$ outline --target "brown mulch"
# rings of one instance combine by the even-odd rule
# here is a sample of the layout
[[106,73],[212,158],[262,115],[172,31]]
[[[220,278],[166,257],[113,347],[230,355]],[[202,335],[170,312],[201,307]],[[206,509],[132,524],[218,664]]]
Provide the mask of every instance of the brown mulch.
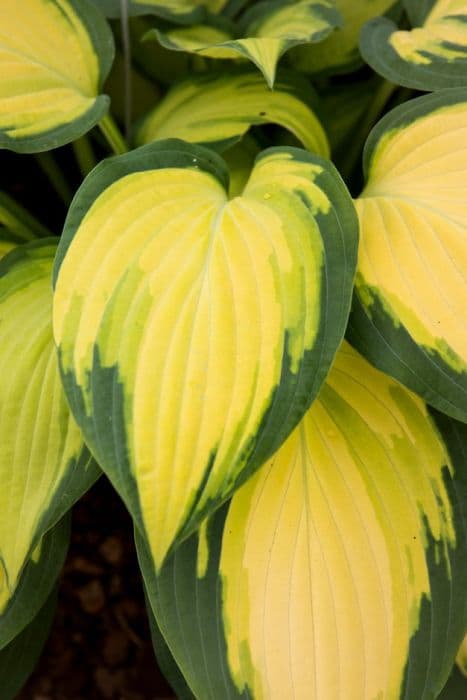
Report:
[[151,645],[140,576],[132,536],[131,520],[123,505],[106,479],[102,478],[74,508],[71,544],[60,585],[58,609],[51,633],[36,670],[16,700],[173,700],[174,695],[158,668]]

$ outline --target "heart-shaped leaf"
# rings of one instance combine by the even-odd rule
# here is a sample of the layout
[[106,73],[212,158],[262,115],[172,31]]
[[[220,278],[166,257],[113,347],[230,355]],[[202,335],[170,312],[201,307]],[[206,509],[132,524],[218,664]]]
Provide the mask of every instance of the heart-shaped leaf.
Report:
[[39,242],[24,244],[9,252],[0,262],[0,355],[3,371],[0,377],[0,481],[2,485],[0,491],[0,630],[2,625],[2,613],[6,613],[24,568],[45,534],[63,515],[96,478],[98,471],[83,443],[80,431],[70,414],[62,388],[52,333],[52,300],[51,275],[57,239],[43,239]]
[[329,147],[324,130],[314,111],[310,97],[314,94],[309,90],[305,90],[301,81],[291,74],[280,75],[273,92],[266,86],[261,76],[251,71],[242,71],[231,74],[210,73],[186,80],[173,87],[166,96],[143,121],[136,136],[137,143],[143,145],[162,138],[175,137],[222,151],[239,141],[251,126],[272,123],[278,124],[289,131],[309,150],[323,156],[329,156]]
[[360,41],[361,52],[366,62],[377,72],[392,82],[408,87],[427,91],[453,87],[467,86],[467,6],[464,0],[406,0],[412,18],[417,20],[420,25],[410,30],[400,30],[391,20],[384,18],[374,18],[363,29]]
[[380,121],[368,139],[365,150],[366,186],[356,203],[360,221],[361,237],[354,306],[349,329],[349,338],[377,367],[394,376],[439,409],[461,420],[467,420],[467,291],[465,277],[467,266],[467,204],[465,196],[467,184],[467,90],[445,90],[413,100],[395,109]]
[[0,4],[0,147],[27,153],[47,150],[62,145],[79,137],[97,123],[107,111],[109,99],[98,93],[112,63],[114,49],[111,31],[101,14],[88,0],[3,0]]
[[434,418],[417,396],[371,366],[349,346],[344,344],[319,396],[285,444],[194,536],[180,546],[156,575],[147,545],[137,532],[139,556],[152,609],[172,655],[195,697],[205,700],[261,698],[332,698],[336,700],[387,698],[405,700],[436,698],[447,678],[466,626],[467,548],[467,476],[465,470],[465,426],[439,414]]
[[57,256],[54,325],[64,382],[70,404],[91,448],[127,504],[139,528],[148,534],[156,566],[160,566],[174,543],[184,538],[276,449],[298,421],[323,382],[345,328],[354,272],[357,232],[352,201],[332,164],[299,149],[271,149],[260,154],[242,196],[227,200],[228,175],[223,160],[213,152],[176,140],[160,141],[100,164],[88,177],[73,201]]

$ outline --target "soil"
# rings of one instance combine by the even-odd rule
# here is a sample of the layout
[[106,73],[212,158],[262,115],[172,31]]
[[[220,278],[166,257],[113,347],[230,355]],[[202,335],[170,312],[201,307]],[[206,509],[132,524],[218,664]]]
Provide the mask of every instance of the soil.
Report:
[[141,582],[132,535],[132,522],[124,506],[106,479],[102,477],[74,508],[71,544],[60,584],[58,607],[51,634],[35,671],[16,700],[175,700],[175,696],[158,669],[151,643]]

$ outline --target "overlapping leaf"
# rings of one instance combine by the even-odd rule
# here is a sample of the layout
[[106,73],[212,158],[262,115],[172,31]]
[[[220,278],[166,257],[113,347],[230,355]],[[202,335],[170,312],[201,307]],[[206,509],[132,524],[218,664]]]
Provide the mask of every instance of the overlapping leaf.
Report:
[[[215,13],[220,12],[229,0],[128,0],[127,5],[127,11],[129,16],[147,15],[155,15],[170,21],[182,24],[190,24],[202,20],[205,16],[206,12]],[[121,0],[92,0],[96,6],[110,18],[115,18],[121,16],[122,6]]]
[[412,30],[401,30],[390,20],[383,18],[377,18],[369,22],[363,29],[360,42],[361,51],[365,61],[381,75],[393,82],[408,87],[423,90],[435,90],[445,88],[467,86],[467,6],[464,0],[406,0],[406,4],[412,19],[417,23]]
[[82,135],[101,119],[108,107],[108,98],[98,93],[113,60],[113,39],[109,28],[102,16],[88,0],[3,0],[0,4],[0,146],[19,152],[37,152],[57,147]]
[[316,45],[302,46],[292,49],[291,58],[293,66],[306,73],[328,73],[332,74],[345,73],[355,70],[363,63],[359,50],[359,35],[362,27],[370,19],[386,13],[396,5],[397,0],[336,0],[335,5],[343,20],[343,26],[335,31],[322,42]]
[[242,71],[231,74],[210,73],[191,78],[175,86],[143,121],[136,136],[137,144],[144,144],[163,138],[174,137],[209,146],[221,152],[241,139],[252,125],[275,123],[290,131],[308,150],[324,156],[329,155],[329,147],[323,127],[314,112],[309,95],[300,81],[290,74],[283,74],[277,82],[273,91],[269,90],[260,76],[250,71]]
[[231,502],[203,525],[198,534],[180,546],[156,576],[148,548],[138,533],[139,556],[153,612],[172,654],[195,697],[205,700],[218,698],[372,700],[376,697],[425,700],[437,697],[449,673],[465,629],[467,490],[465,467],[465,426],[439,414],[434,418],[418,397],[368,364],[354,349],[344,344],[320,394],[295,431],[272,459],[234,495]]
[[180,541],[280,445],[318,391],[344,331],[354,271],[357,231],[353,206],[344,185],[330,163],[299,149],[271,149],[260,154],[242,196],[227,200],[228,175],[223,162],[215,153],[177,140],[160,141],[99,165],[87,178],[72,205],[57,256],[54,326],[66,391],[76,417],[101,464],[125,500],[140,529],[148,534],[155,563],[160,566],[174,542]]
[[467,260],[467,204],[465,196],[467,182],[467,90],[446,90],[413,100],[392,111],[379,123],[370,136],[365,151],[367,185],[356,203],[360,221],[361,237],[354,306],[349,329],[351,340],[376,366],[394,376],[442,411],[461,420],[467,420],[467,289],[466,282]]
[[196,52],[209,57],[218,58],[234,58],[239,56],[253,62],[259,69],[270,87],[274,86],[277,65],[282,55],[291,48],[300,44],[312,44],[323,41],[336,27],[341,26],[341,19],[333,0],[264,0],[250,7],[242,18],[240,30],[241,38],[235,37],[235,29],[230,30],[222,25],[200,25],[188,28],[170,30],[165,32],[153,30],[145,36],[157,38],[167,49]]
[[[81,434],[69,411],[61,385],[56,354],[52,337],[51,310],[52,301],[51,274],[56,245],[54,239],[44,239],[40,242],[22,245],[7,254],[0,262],[0,346],[1,364],[4,369],[0,378],[0,481],[2,485],[0,492],[0,640],[5,632],[6,621],[25,567],[38,548],[45,533],[61,519],[79,495],[83,493],[97,476],[97,470],[83,444]],[[31,584],[30,597],[35,600],[36,583]],[[36,601],[39,607],[44,599]]]

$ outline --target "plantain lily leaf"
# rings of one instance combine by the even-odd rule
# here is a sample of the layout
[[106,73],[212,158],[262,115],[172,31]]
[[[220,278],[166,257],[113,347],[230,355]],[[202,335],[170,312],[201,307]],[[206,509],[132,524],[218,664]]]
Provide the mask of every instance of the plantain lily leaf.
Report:
[[81,136],[96,124],[107,112],[109,100],[98,92],[111,66],[114,51],[112,34],[105,20],[88,0],[2,0],[0,7],[0,147],[23,153],[43,151],[65,144]]
[[173,87],[166,96],[142,122],[136,136],[137,145],[146,144],[161,138],[176,137],[222,151],[240,140],[252,125],[275,123],[290,131],[309,150],[323,156],[329,156],[329,147],[324,130],[313,110],[309,95],[301,81],[291,74],[280,75],[273,92],[269,90],[260,76],[250,71],[243,71],[230,74],[212,73],[191,78]]
[[335,5],[343,20],[343,26],[332,33],[321,44],[300,46],[292,50],[290,57],[293,66],[303,72],[313,74],[319,73],[326,74],[344,74],[359,68],[363,62],[359,50],[359,34],[364,24],[370,19],[390,12],[398,5],[397,0],[335,0]]
[[169,558],[157,575],[142,534],[136,533],[140,561],[152,610],[168,647],[196,698],[205,700],[234,699],[333,698],[337,700],[387,698],[406,700],[435,698],[446,680],[465,631],[467,571],[467,475],[465,471],[465,426],[439,414],[434,418],[420,399],[391,378],[374,369],[351,346],[344,344],[319,396],[285,444],[242,488]]
[[14,639],[31,621],[36,615],[45,601],[51,593],[64,564],[69,543],[71,514],[68,513],[51,529],[45,534],[37,547],[25,564],[15,591],[4,610],[0,616],[0,651],[9,645]]
[[378,73],[392,82],[411,88],[429,91],[445,88],[467,86],[467,6],[465,0],[411,0],[406,3],[411,10],[411,15],[421,25],[409,31],[401,30],[389,19],[375,18],[366,25],[361,34],[360,47],[363,58]]
[[71,416],[62,389],[52,335],[51,310],[52,303],[51,274],[57,239],[42,239],[17,247],[0,260],[0,348],[2,372],[0,379],[0,481],[2,485],[0,492],[0,614],[5,613],[19,583],[24,568],[46,532],[55,524],[97,477],[98,471],[83,443],[80,431]]
[[0,228],[0,259],[10,251],[18,245],[24,242],[20,237],[11,232],[5,228]]
[[465,271],[467,267],[467,206],[465,195],[467,180],[467,90],[445,90],[413,100],[395,109],[383,118],[369,136],[364,155],[367,184],[356,204],[360,221],[361,241],[353,311],[349,328],[349,339],[376,366],[397,378],[440,410],[461,420],[467,420],[467,335]]
[[235,38],[234,33],[227,32],[220,27],[204,25],[189,28],[171,30],[164,32],[153,30],[147,34],[145,38],[157,38],[166,48],[182,51],[198,52],[202,55],[214,58],[234,58],[239,55],[255,64],[262,73],[269,87],[274,85],[278,61],[284,53],[294,46],[301,44],[311,44],[323,41],[336,27],[341,26],[341,18],[332,0],[262,0],[247,10],[242,20],[242,38]]
[[228,175],[223,160],[213,152],[176,140],[160,141],[100,164],[87,178],[73,201],[59,248],[55,273],[54,330],[67,395],[85,438],[129,508],[139,528],[149,535],[155,563],[160,566],[174,543],[184,538],[280,445],[312,401],[326,375],[345,328],[354,272],[357,232],[352,202],[333,165],[300,149],[268,149],[259,156],[242,196],[227,200]]
[[[128,16],[151,15],[155,15],[164,19],[181,24],[191,24],[203,19],[208,11],[214,14],[221,11],[226,4],[228,0],[127,0],[127,8]],[[122,4],[121,0],[92,0],[108,18],[116,18],[121,16]]]
[[53,591],[32,622],[6,647],[0,650],[0,677],[2,681],[2,700],[15,700],[19,691],[33,671],[49,634],[56,608],[57,592]]

